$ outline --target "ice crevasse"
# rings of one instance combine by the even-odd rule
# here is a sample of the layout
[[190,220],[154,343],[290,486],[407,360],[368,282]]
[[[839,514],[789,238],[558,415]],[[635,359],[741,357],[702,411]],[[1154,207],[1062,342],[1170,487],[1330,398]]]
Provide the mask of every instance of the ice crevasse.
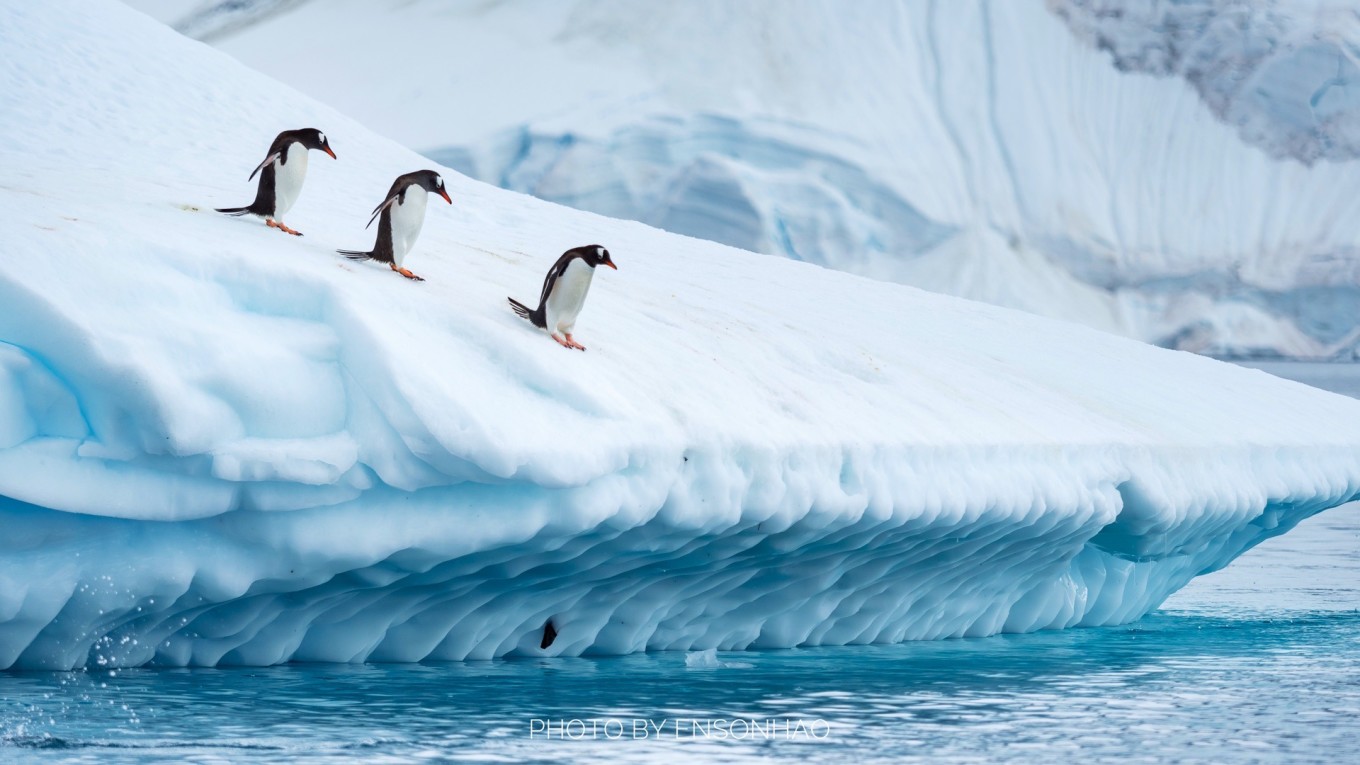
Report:
[[[409,266],[429,281],[416,285],[372,264],[350,264],[332,251],[365,244],[363,223],[393,178],[429,162],[297,93],[116,3],[67,1],[1,8],[0,215],[0,668],[446,660],[885,642],[1128,622],[1151,610],[1181,585],[1306,517],[1360,495],[1360,403],[1255,372],[1043,318],[750,253],[566,209],[443,172],[455,205],[433,204]],[[301,199],[287,219],[302,239],[211,212],[254,193],[244,179],[278,129],[320,126],[340,158],[313,157]],[[504,297],[534,298],[549,263],[567,247],[603,243],[621,268],[598,276],[577,331],[589,352],[566,352],[510,313]],[[541,648],[549,620],[558,637]]]

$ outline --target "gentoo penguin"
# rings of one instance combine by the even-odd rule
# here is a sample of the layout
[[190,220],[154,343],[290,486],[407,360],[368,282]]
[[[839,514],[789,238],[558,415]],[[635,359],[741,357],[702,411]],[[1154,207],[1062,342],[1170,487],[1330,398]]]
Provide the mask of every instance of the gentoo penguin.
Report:
[[236,216],[252,214],[265,218],[267,225],[293,235],[302,236],[299,232],[283,224],[282,217],[292,207],[300,192],[306,173],[309,149],[319,149],[336,158],[324,134],[313,127],[281,132],[270,146],[267,157],[252,172],[250,180],[259,172],[260,180],[255,201],[247,207],[231,208],[217,208],[218,212]]
[[538,308],[533,310],[511,298],[507,298],[515,313],[531,322],[534,326],[546,329],[557,342],[567,348],[587,350],[573,339],[572,331],[592,281],[596,266],[604,265],[617,270],[607,250],[599,245],[589,245],[568,250],[560,257],[548,272],[545,278]]
[[366,228],[372,225],[373,219],[379,219],[379,230],[373,250],[367,252],[344,250],[336,251],[353,260],[373,260],[389,264],[391,269],[412,280],[424,280],[402,266],[404,258],[413,246],[423,226],[428,191],[437,193],[452,205],[442,178],[433,170],[422,170],[400,176],[396,179],[383,202],[376,208]]

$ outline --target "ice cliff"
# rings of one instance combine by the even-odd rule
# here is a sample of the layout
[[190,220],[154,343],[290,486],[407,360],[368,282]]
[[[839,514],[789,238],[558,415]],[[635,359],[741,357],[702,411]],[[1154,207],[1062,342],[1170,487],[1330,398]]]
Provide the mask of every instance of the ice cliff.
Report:
[[414,2],[216,2],[163,15],[236,57],[477,178],[554,201],[748,249],[1075,321],[1169,347],[1217,355],[1355,358],[1360,340],[1360,176],[1352,166],[1360,122],[1355,51],[1360,50],[1360,21],[1348,3],[1289,0],[1150,2],[1146,0],[1048,0],[697,2],[640,4],[621,0],[420,3]]
[[[1126,622],[1146,613],[1182,584],[1312,514],[1360,495],[1360,402],[1196,356],[1144,345],[1084,327],[700,241],[549,204],[446,172],[455,206],[433,206],[410,265],[429,280],[419,285],[332,252],[364,241],[363,223],[394,177],[429,162],[315,101],[116,3],[64,1],[0,6],[0,370],[0,668],[387,661],[883,642]],[[340,159],[316,158],[289,223],[307,234],[301,239],[210,211],[252,195],[245,177],[279,129],[322,127]],[[588,241],[608,245],[621,270],[599,275],[577,330],[589,353],[566,352],[511,314],[505,296],[532,297],[558,253]],[[549,620],[559,636],[540,648]]]

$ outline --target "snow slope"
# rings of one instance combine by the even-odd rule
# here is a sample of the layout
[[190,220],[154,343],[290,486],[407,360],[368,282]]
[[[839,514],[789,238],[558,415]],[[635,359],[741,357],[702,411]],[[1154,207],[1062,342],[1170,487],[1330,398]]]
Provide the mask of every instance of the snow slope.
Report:
[[188,34],[205,36],[227,53],[355,116],[365,124],[483,180],[569,205],[750,249],[1067,319],[1171,347],[1212,354],[1356,358],[1360,332],[1360,174],[1342,160],[1352,158],[1357,115],[1353,51],[1360,49],[1360,25],[1346,4],[1274,0],[1156,3],[1137,0],[974,0],[902,3],[895,0],[643,3],[618,0],[439,1],[202,2],[198,11],[161,12]]
[[[0,668],[446,659],[879,642],[1125,622],[1146,613],[1182,584],[1312,514],[1360,495],[1360,402],[1188,354],[1170,352],[1065,323],[694,240],[541,202],[445,172],[455,206],[433,204],[409,266],[429,280],[418,284],[333,252],[372,241],[362,226],[393,177],[428,162],[346,117],[114,2],[59,2],[0,6],[0,210]],[[317,155],[289,224],[307,234],[299,239],[209,210],[251,197],[245,177],[280,128],[321,127],[340,159]],[[609,246],[621,270],[600,274],[577,330],[589,353],[567,352],[511,314],[505,296],[531,297],[559,252],[592,241]],[[560,634],[548,649],[538,647],[549,619]]]

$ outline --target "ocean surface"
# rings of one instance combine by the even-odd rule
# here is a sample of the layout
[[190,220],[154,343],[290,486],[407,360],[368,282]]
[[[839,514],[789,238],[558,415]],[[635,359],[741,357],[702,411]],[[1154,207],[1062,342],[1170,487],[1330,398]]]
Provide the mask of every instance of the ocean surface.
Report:
[[[1360,744],[1360,502],[1323,513],[1245,555],[1223,571],[1199,578],[1146,619],[1121,627],[867,647],[414,665],[289,665],[275,668],[0,674],[0,762],[634,762],[918,762],[945,763],[1021,762],[1218,763],[1346,762]],[[1253,364],[1273,373],[1360,397],[1360,365]]]

